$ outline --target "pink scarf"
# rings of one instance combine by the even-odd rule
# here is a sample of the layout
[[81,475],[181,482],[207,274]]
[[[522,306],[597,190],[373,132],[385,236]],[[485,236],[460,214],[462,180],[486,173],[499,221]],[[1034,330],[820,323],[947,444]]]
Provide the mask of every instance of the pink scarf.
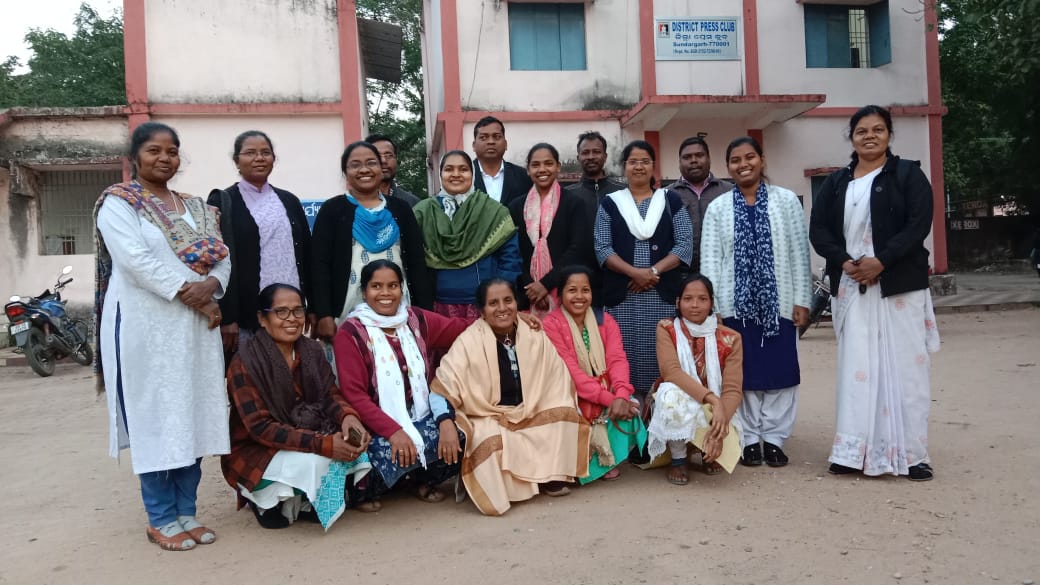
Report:
[[[527,195],[523,211],[526,232],[534,247],[530,265],[530,276],[537,282],[554,268],[548,247],[547,238],[554,218],[559,206],[561,191],[559,183],[554,181],[547,196],[543,198],[539,194],[536,187],[532,187]],[[545,311],[532,307],[532,312],[537,316],[541,317],[554,309],[558,303],[555,289],[546,297],[550,307]]]

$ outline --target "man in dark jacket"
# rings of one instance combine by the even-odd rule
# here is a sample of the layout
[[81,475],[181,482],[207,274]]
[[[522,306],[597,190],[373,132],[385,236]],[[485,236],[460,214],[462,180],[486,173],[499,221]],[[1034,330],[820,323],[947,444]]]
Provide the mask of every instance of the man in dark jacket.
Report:
[[690,268],[690,273],[699,272],[700,258],[700,246],[702,227],[702,221],[708,206],[713,200],[725,193],[731,192],[734,186],[730,181],[716,178],[711,172],[711,163],[708,145],[701,136],[689,137],[681,143],[679,151],[679,163],[681,178],[670,186],[681,198],[690,216],[693,236],[693,258]]
[[494,200],[508,207],[510,202],[517,198],[526,196],[533,184],[525,168],[505,161],[504,156],[508,146],[505,136],[504,125],[499,119],[487,115],[475,124],[473,147],[477,161],[477,167],[474,173],[474,188],[487,194]]
[[583,172],[580,182],[566,186],[566,192],[581,198],[586,206],[588,220],[586,224],[591,231],[594,226],[596,214],[600,203],[603,197],[627,187],[622,179],[607,176],[605,169],[607,158],[607,144],[605,139],[599,132],[591,131],[582,134],[578,137],[577,150],[577,157]]
[[393,197],[402,200],[412,208],[420,201],[419,197],[397,185],[395,181],[396,172],[398,167],[397,150],[396,145],[390,137],[380,134],[372,134],[364,139],[375,146],[379,153],[382,165],[383,176],[380,188],[380,192],[385,196]]

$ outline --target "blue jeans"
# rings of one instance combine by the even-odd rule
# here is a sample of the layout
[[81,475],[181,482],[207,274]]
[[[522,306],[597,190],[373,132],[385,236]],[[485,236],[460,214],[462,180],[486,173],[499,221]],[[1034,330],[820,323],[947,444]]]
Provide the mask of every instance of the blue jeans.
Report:
[[194,516],[196,512],[197,489],[201,479],[201,457],[192,465],[177,469],[145,473],[139,475],[144,506],[148,516],[150,525],[157,528],[177,520],[177,516]]

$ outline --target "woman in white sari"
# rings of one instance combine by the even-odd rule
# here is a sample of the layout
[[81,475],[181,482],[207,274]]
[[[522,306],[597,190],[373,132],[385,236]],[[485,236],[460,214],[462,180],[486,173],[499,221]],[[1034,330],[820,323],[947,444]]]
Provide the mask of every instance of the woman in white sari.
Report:
[[837,429],[829,460],[832,475],[861,471],[866,475],[907,475],[913,481],[927,481],[934,477],[927,451],[927,426],[929,405],[930,355],[940,347],[928,282],[928,252],[924,245],[932,220],[932,190],[918,163],[894,156],[888,148],[893,133],[890,112],[877,106],[865,106],[851,117],[849,128],[854,151],[851,164],[829,176],[812,209],[811,240],[817,252],[827,260],[827,271],[832,284],[834,325],[838,340]]

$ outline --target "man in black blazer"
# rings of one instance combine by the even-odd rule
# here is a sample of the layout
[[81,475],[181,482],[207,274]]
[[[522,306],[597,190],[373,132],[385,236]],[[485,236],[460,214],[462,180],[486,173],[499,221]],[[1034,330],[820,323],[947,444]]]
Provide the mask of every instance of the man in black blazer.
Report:
[[533,185],[526,169],[503,160],[508,145],[505,136],[504,125],[499,119],[487,115],[475,124],[473,147],[478,166],[474,171],[474,189],[485,192],[493,199],[508,207],[514,199],[525,196]]

